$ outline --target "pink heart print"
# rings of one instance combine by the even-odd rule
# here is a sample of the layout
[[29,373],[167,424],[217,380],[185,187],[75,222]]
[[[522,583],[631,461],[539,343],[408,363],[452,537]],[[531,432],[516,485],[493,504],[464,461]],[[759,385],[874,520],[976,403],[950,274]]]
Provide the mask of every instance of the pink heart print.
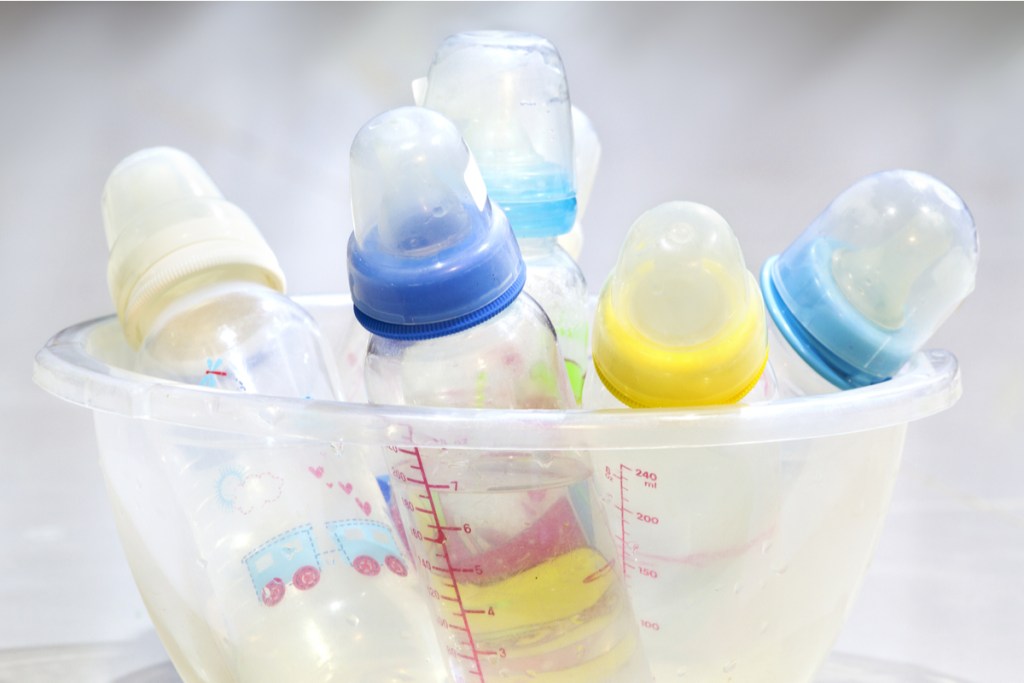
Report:
[[322,477],[325,469],[321,466],[316,467],[308,466],[308,470],[318,479]]
[[353,487],[351,483],[345,483],[338,481],[337,483],[341,489],[345,491],[346,494],[351,494]]
[[370,516],[371,508],[370,503],[361,501],[358,497],[355,499],[357,504],[366,516]]
[[326,482],[326,486],[329,488],[333,488],[334,484],[333,482]]

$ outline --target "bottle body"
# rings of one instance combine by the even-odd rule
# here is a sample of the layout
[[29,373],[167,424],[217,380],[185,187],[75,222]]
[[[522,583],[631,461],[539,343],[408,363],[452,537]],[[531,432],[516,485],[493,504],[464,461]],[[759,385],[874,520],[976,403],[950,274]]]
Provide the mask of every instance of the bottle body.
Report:
[[154,320],[140,347],[137,368],[142,372],[167,379],[221,389],[282,396],[334,400],[341,399],[336,368],[314,320],[302,309],[285,296],[258,284],[228,282],[203,286],[172,301]]
[[552,322],[565,363],[566,369],[577,405],[581,402],[589,355],[588,328],[587,285],[580,267],[559,243],[556,237],[519,238],[520,249],[527,268],[526,292],[540,305]]
[[[248,439],[228,433],[214,433],[179,445],[160,447],[161,467],[188,522],[212,592],[201,616],[212,627],[223,662],[199,661],[199,670],[223,669],[235,672],[238,680],[257,682],[293,679],[313,682],[342,680],[350,674],[370,680],[397,680],[411,672],[416,680],[443,681],[444,672],[417,581],[410,570],[377,483],[358,452],[344,445],[288,439]],[[170,301],[155,318],[139,349],[138,369],[148,374],[223,390],[325,400],[340,399],[335,365],[312,316],[285,296],[262,285],[240,282],[205,284]],[[406,633],[402,648],[394,648],[394,633]],[[164,635],[174,641],[178,635],[168,628]]]
[[[588,458],[576,452],[515,452],[469,449],[428,440],[425,447],[411,433],[411,442],[388,449],[394,508],[400,515],[415,565],[426,583],[442,650],[449,653],[449,668],[455,680],[526,680],[536,677],[609,683],[635,683],[651,679],[640,645],[638,629],[621,576],[613,570],[614,542],[597,499]],[[372,337],[367,358],[367,391],[371,402],[440,407],[568,409],[576,405],[551,323],[542,309],[528,296],[521,294],[507,308],[481,324],[455,334],[419,341]]]

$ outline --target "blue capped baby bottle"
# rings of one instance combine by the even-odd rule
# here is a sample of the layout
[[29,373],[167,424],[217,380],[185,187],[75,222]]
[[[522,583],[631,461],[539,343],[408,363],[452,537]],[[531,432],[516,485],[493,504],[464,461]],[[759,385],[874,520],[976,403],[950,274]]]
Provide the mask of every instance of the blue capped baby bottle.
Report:
[[429,70],[423,94],[423,106],[438,111],[455,123],[478,163],[491,199],[502,208],[519,242],[527,270],[526,290],[541,306],[555,326],[574,392],[579,400],[587,357],[586,281],[578,265],[558,243],[558,238],[572,230],[577,210],[571,105],[565,72],[560,55],[550,42],[532,34],[496,31],[479,31],[452,35],[439,46]]
[[979,246],[973,218],[962,199],[949,187],[927,174],[906,170],[892,170],[865,177],[839,195],[782,254],[768,259],[761,272],[762,290],[771,319],[772,357],[782,395],[816,394],[864,386],[890,379],[942,324],[974,288]]
[[765,372],[768,358],[766,316],[754,276],[746,268],[738,242],[726,220],[711,208],[694,202],[676,201],[663,204],[644,213],[631,226],[614,267],[600,295],[592,328],[592,369],[584,388],[584,408],[635,407],[675,407],[734,403],[749,395],[749,400],[770,399],[773,386],[771,372]]
[[[435,617],[433,623],[454,680],[584,680],[596,683],[633,683],[651,679],[622,579],[613,569],[614,542],[595,497],[589,461],[577,451],[522,452],[466,446],[465,436],[423,434],[400,422],[390,426],[396,441],[384,450],[392,485],[391,496]],[[435,408],[568,409],[576,405],[552,325],[542,309],[522,290],[527,270],[503,210],[490,202],[481,173],[455,125],[435,111],[417,106],[388,111],[367,123],[358,133],[350,151],[354,232],[349,241],[349,278],[356,318],[371,332],[366,361],[366,388],[370,402]],[[501,429],[501,419],[487,418],[487,429]]]

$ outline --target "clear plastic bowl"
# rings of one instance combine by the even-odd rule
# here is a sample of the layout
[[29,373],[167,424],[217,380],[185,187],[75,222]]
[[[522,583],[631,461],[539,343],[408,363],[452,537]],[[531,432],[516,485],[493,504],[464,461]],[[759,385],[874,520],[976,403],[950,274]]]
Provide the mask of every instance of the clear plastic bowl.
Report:
[[[610,520],[626,517],[604,463],[654,462],[658,480],[646,492],[660,508],[634,511],[663,549],[658,558],[679,558],[672,572],[653,577],[637,571],[653,547],[636,548],[621,538],[628,589],[635,605],[665,604],[657,616],[637,607],[646,652],[658,679],[799,683],[812,680],[836,638],[862,578],[880,530],[898,468],[907,424],[951,407],[962,393],[957,360],[941,349],[919,352],[896,377],[880,384],[839,393],[747,405],[693,409],[569,411],[430,409],[329,402],[218,392],[131,373],[130,356],[115,317],[78,324],[54,336],[36,356],[34,380],[48,392],[94,411],[100,457],[126,554],[151,615],[179,672],[186,681],[236,680],[241,674],[238,660],[213,651],[224,615],[217,613],[217,593],[190,544],[190,521],[166,490],[172,487],[152,445],[190,448],[200,441],[236,449],[313,445],[364,448],[428,447],[491,452],[584,450],[594,459],[597,487],[604,490]],[[338,350],[353,319],[350,299],[344,296],[300,297]],[[326,663],[323,680],[354,673],[341,662]],[[394,630],[396,647],[415,624]],[[374,664],[368,663],[360,680],[373,681]],[[649,475],[634,472],[636,485],[643,487]],[[366,658],[387,657],[387,652],[366,651]],[[139,540],[161,538],[159,545]]]

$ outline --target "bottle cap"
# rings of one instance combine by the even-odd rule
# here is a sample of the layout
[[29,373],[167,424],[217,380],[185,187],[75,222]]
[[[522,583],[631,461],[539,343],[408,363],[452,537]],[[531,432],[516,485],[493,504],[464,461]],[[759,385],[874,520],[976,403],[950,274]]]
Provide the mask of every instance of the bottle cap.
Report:
[[867,176],[839,195],[781,255],[771,258],[762,269],[762,287],[768,309],[781,333],[809,365],[838,388],[852,388],[876,383],[891,377],[927,340],[973,289],[979,248],[973,219],[962,199],[945,184],[926,174],[905,170],[893,170]]
[[526,272],[515,237],[502,211],[490,203],[481,174],[454,124],[436,112],[415,106],[388,111],[367,123],[357,134],[351,149],[351,176],[354,231],[348,243],[349,282],[357,319],[373,334],[400,339],[423,339],[446,335],[474,326],[506,308],[522,290]]
[[616,264],[599,297],[593,332],[593,358],[596,371],[612,394],[632,407],[671,407],[733,403],[749,392],[760,378],[767,361],[767,322],[754,276],[746,269],[740,247],[727,222],[714,210],[693,202],[669,202],[643,213],[630,228]]
[[137,348],[145,333],[145,322],[153,313],[145,309],[172,292],[175,287],[201,273],[212,280],[244,280],[262,283],[280,292],[284,292],[285,280],[275,256],[250,218],[236,206],[226,201],[212,180],[193,158],[179,150],[167,147],[146,148],[125,158],[114,168],[105,185],[102,197],[102,212],[109,249],[108,284],[129,344]]
[[563,63],[553,44],[533,34],[497,31],[459,33],[446,39],[437,50],[424,85],[418,83],[424,107],[439,111],[455,123],[479,164],[492,200],[502,207],[518,237],[553,237],[571,230],[576,212],[571,104]]

